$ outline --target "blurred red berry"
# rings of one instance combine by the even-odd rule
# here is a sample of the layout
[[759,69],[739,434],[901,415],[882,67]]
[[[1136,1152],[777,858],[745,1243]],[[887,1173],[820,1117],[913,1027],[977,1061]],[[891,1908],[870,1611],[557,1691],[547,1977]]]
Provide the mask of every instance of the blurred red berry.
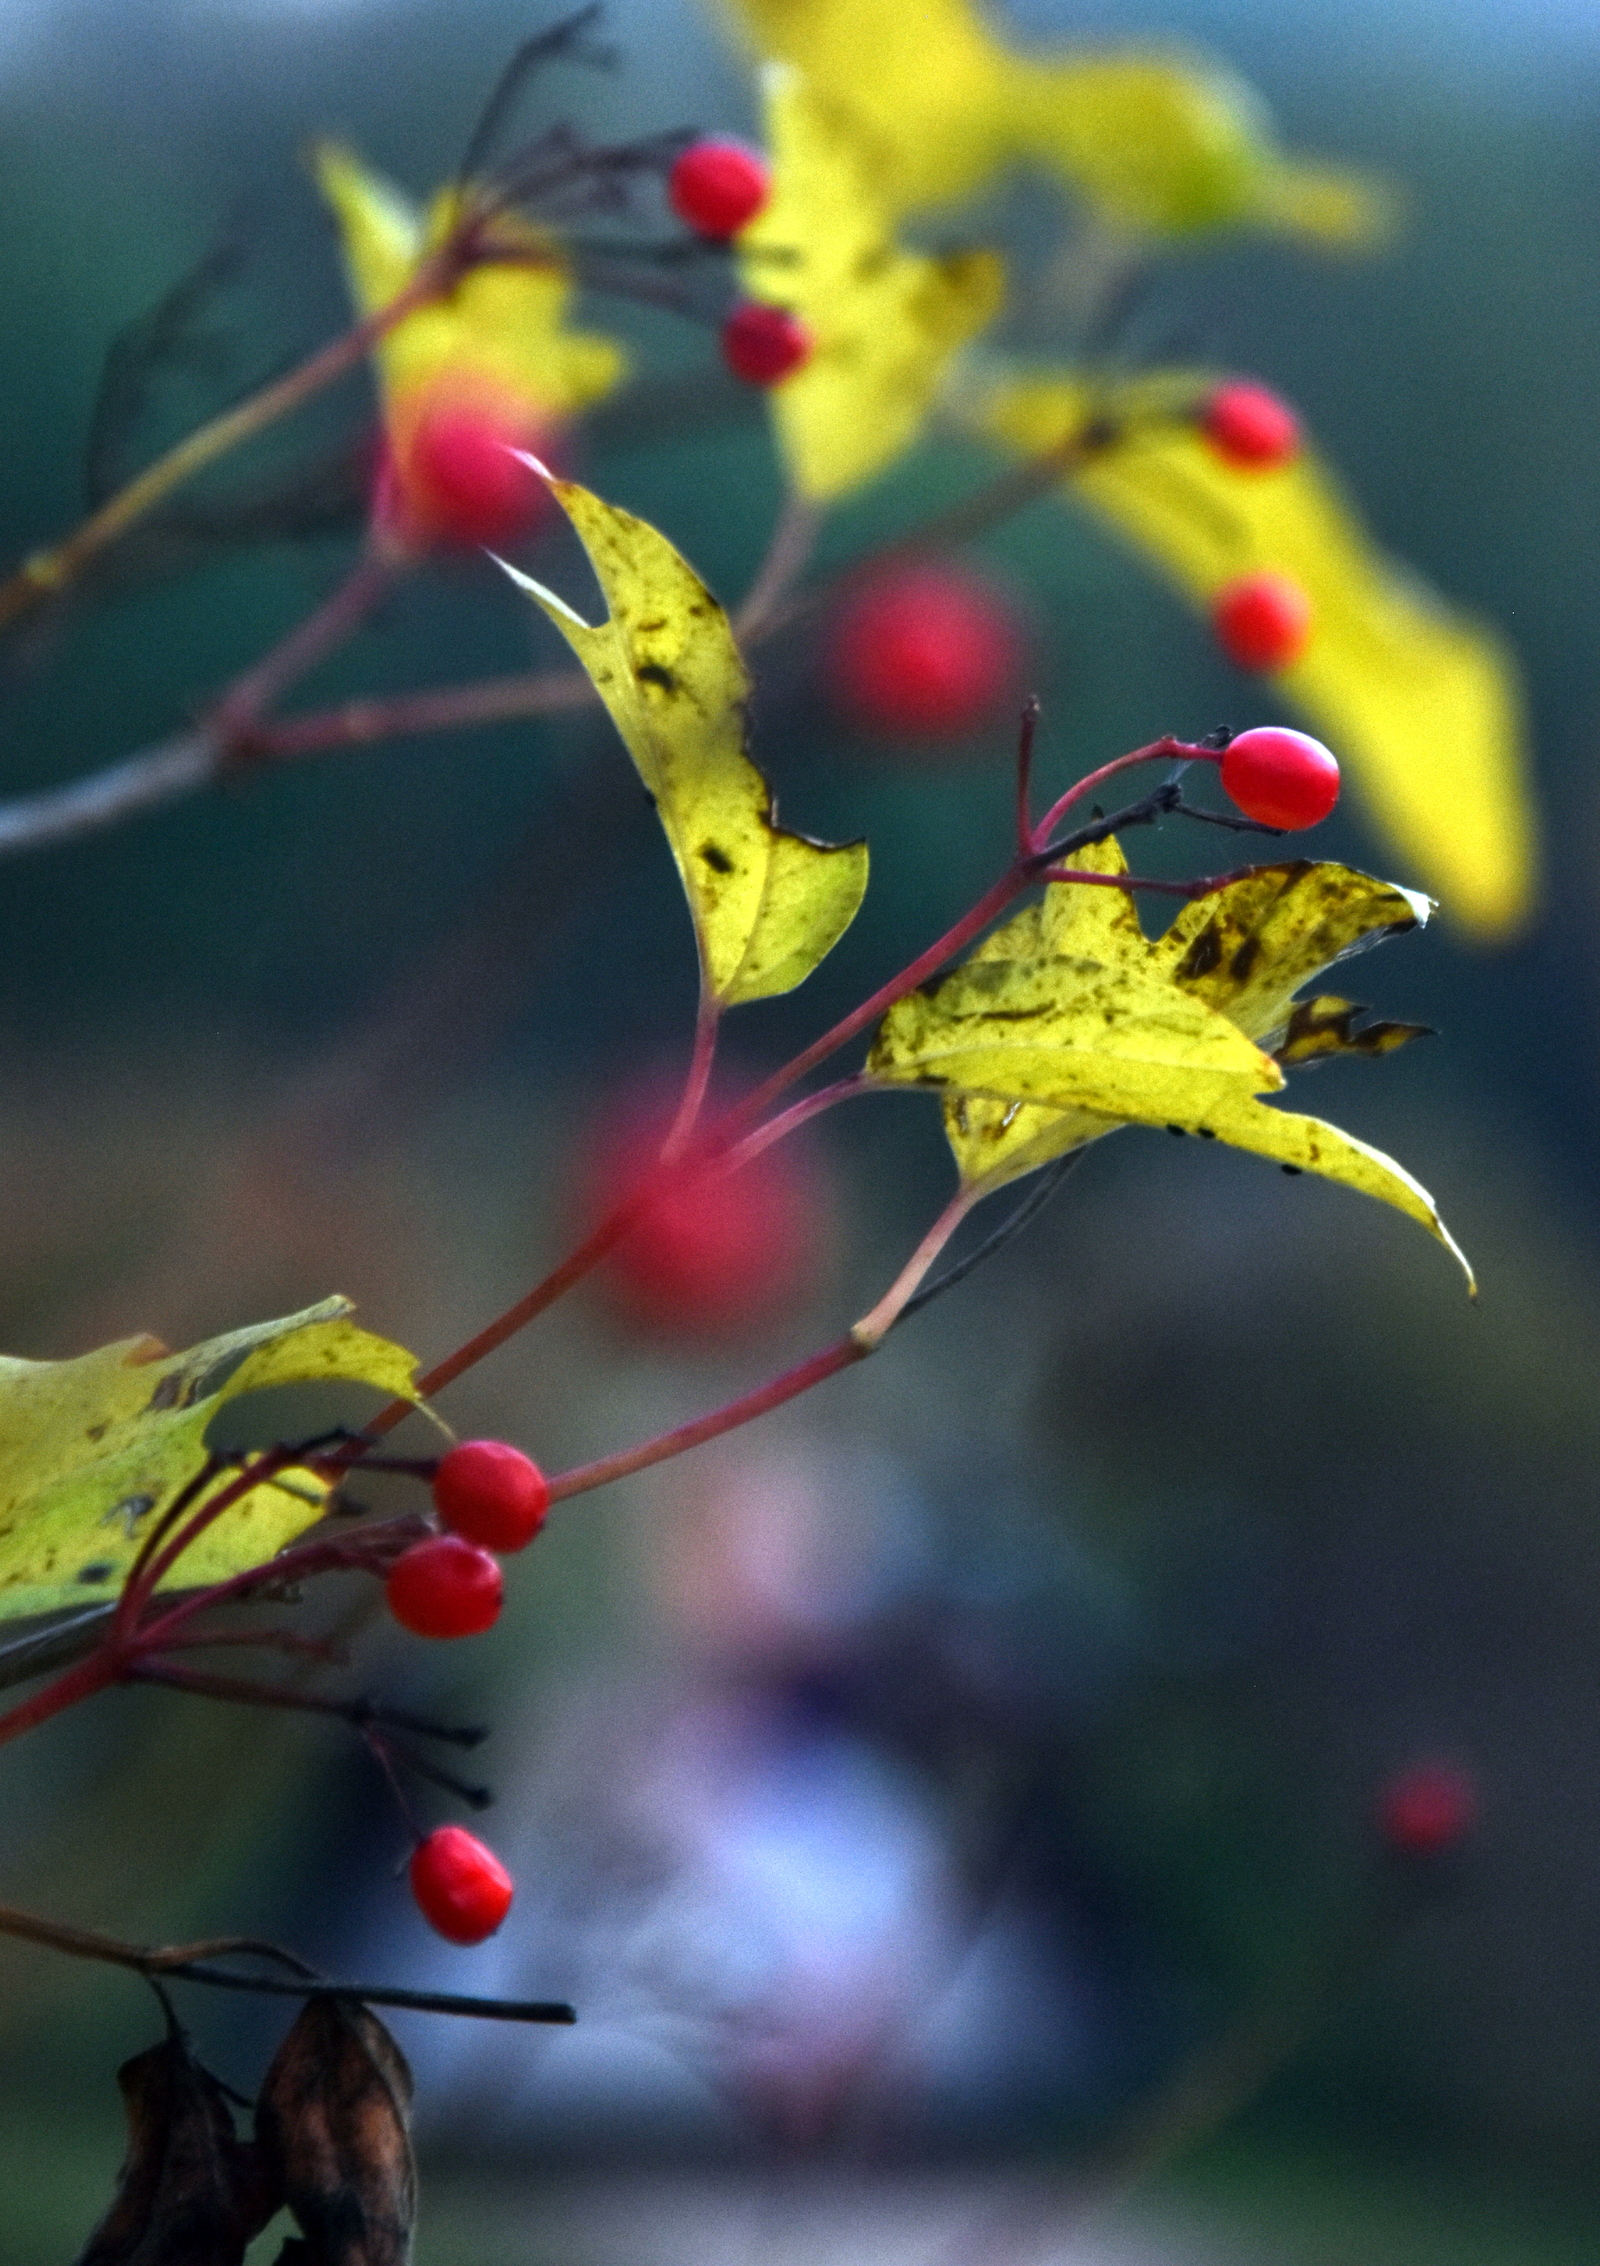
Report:
[[533,1540],[544,1525],[549,1503],[549,1484],[538,1464],[510,1444],[490,1439],[460,1442],[441,1459],[431,1484],[435,1506],[444,1525],[469,1542],[498,1553],[518,1552]]
[[514,1885],[510,1873],[486,1845],[465,1829],[453,1823],[437,1829],[419,1844],[409,1864],[409,1878],[413,1896],[424,1918],[437,1933],[454,1944],[469,1945],[483,1941],[500,1927],[513,1901]]
[[1219,387],[1204,407],[1199,428],[1218,455],[1233,466],[1267,469],[1292,461],[1302,444],[1300,422],[1291,407],[1268,388],[1249,381],[1235,381]]
[[1455,1765],[1426,1761],[1401,1772],[1380,1792],[1376,1821],[1385,1844],[1397,1855],[1422,1858],[1440,1855],[1459,1845],[1476,1826],[1480,1807],[1479,1787],[1472,1774]]
[[1263,572],[1241,578],[1227,586],[1215,601],[1212,618],[1214,632],[1225,655],[1239,668],[1254,671],[1271,671],[1287,666],[1302,653],[1312,628],[1312,608],[1301,586],[1279,573]]
[[792,375],[807,361],[812,349],[812,336],[806,325],[790,311],[755,300],[739,304],[725,320],[721,336],[722,354],[727,365],[737,377],[753,385],[769,387]]
[[863,587],[841,609],[833,623],[824,658],[825,681],[834,706],[847,721],[861,730],[892,735],[955,738],[971,732],[1017,692],[1025,645],[1016,612],[986,581],[956,565],[912,566]]
[[523,538],[550,507],[545,485],[516,452],[542,455],[546,444],[533,419],[512,401],[478,391],[441,388],[395,433],[379,504],[405,540],[420,546],[503,548]]
[[[772,1321],[808,1293],[831,1243],[829,1210],[817,1174],[785,1144],[764,1151],[742,1169],[665,1183],[616,1246],[597,1279],[604,1296],[623,1320],[654,1335],[712,1338]],[[624,1200],[655,1167],[667,1123],[655,1107],[657,1096],[623,1098],[613,1122],[590,1146],[582,1171],[581,1210],[593,1222]]]
[[1313,736],[1285,727],[1258,727],[1235,736],[1223,754],[1220,767],[1223,789],[1244,815],[1263,824],[1295,830],[1311,826],[1326,818],[1336,805],[1340,790],[1340,767],[1330,750]]
[[431,1638],[450,1639],[483,1633],[498,1619],[503,1597],[503,1576],[498,1562],[488,1551],[456,1535],[424,1539],[409,1548],[395,1561],[386,1581],[386,1600],[392,1616],[412,1633]]
[[725,240],[739,232],[767,203],[772,179],[766,160],[747,144],[729,137],[707,137],[690,145],[678,156],[667,178],[667,196],[673,211],[689,226],[710,239]]

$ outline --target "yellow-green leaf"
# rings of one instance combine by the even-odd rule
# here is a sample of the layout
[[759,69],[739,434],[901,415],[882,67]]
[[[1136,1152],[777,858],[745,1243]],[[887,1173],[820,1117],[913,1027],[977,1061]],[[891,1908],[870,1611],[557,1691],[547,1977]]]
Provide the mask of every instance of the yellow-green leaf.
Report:
[[558,596],[513,568],[506,569],[560,630],[595,684],[657,807],[688,898],[707,992],[725,1006],[786,992],[805,979],[853,920],[867,885],[866,844],[824,845],[778,828],[770,788],[745,753],[749,682],[724,611],[698,576],[656,529],[571,482],[549,481],[584,544],[608,606],[608,620],[591,627]]
[[1380,554],[1309,450],[1278,468],[1243,469],[1224,462],[1199,435],[1191,412],[1207,382],[1193,374],[1171,372],[1107,393],[1066,374],[1021,380],[998,387],[979,414],[988,430],[1028,453],[1041,453],[1093,421],[1119,437],[1092,451],[1065,483],[1205,610],[1236,578],[1263,571],[1279,572],[1301,587],[1313,609],[1310,635],[1301,656],[1269,681],[1327,737],[1383,832],[1439,893],[1452,915],[1485,939],[1507,934],[1528,915],[1534,888],[1535,836],[1526,772],[1520,695],[1514,664],[1497,637],[1459,616]]
[[757,54],[797,65],[821,94],[848,103],[875,133],[886,156],[885,192],[901,212],[968,196],[1010,165],[1033,165],[1054,172],[1117,227],[1179,232],[1235,223],[1285,231],[1333,244],[1365,241],[1384,223],[1383,196],[1354,176],[1301,165],[1283,155],[1259,100],[1231,75],[1193,58],[1139,50],[1026,56],[1006,45],[971,0],[725,0],[722,10]]
[[[1338,1129],[1260,1101],[1284,1083],[1282,1068],[1253,1041],[1294,1025],[1289,993],[1331,961],[1426,918],[1426,901],[1343,867],[1302,863],[1253,873],[1187,908],[1165,938],[1146,940],[1126,892],[1096,884],[1063,882],[988,938],[962,966],[891,1008],[874,1040],[867,1071],[885,1083],[925,1086],[941,1093],[947,1137],[964,1181],[994,1189],[1125,1124],[1164,1126],[1267,1156],[1293,1171],[1311,1171],[1389,1203],[1428,1228],[1469,1270],[1427,1194],[1400,1165]],[[1126,873],[1119,846],[1109,840],[1073,855],[1079,871]]]
[[795,488],[811,502],[826,503],[880,474],[916,439],[954,353],[997,314],[1004,292],[1003,264],[993,252],[963,251],[937,258],[899,248],[885,189],[891,160],[858,111],[811,88],[795,70],[775,65],[765,74],[767,131],[772,153],[772,193],[765,208],[737,239],[744,281],[752,296],[793,310],[811,335],[811,354],[797,371],[770,390],[778,439]]
[[[135,1337],[60,1363],[0,1357],[0,1620],[40,1613],[113,1595],[159,1514],[204,1465],[206,1429],[225,1404],[266,1387],[343,1380],[372,1385],[389,1396],[415,1398],[415,1360],[406,1350],[351,1323],[349,1301],[333,1297],[300,1314],[239,1329],[173,1355],[152,1337]],[[217,1519],[168,1577],[169,1585],[191,1587],[224,1579],[267,1561],[323,1514],[329,1486],[312,1471],[292,1469],[246,1494]]]
[[[552,239],[506,213],[485,232],[490,241],[515,258],[474,266],[447,296],[422,306],[395,325],[375,348],[391,441],[403,461],[409,427],[442,385],[502,401],[542,425],[574,414],[615,387],[626,366],[623,352],[610,338],[566,327],[572,289],[569,270]],[[353,297],[361,314],[375,313],[406,288],[425,256],[447,238],[462,216],[464,190],[442,189],[425,215],[398,190],[337,144],[323,143],[314,154],[318,181],[337,220]]]

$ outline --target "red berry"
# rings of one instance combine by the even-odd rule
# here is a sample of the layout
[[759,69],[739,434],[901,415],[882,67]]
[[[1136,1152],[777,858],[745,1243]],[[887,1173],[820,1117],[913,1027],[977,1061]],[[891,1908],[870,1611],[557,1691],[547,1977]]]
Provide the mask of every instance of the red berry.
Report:
[[1399,1773],[1380,1793],[1376,1820],[1385,1843],[1399,1856],[1424,1858],[1440,1855],[1460,1844],[1476,1825],[1480,1807],[1479,1788],[1471,1773],[1448,1763],[1424,1762]]
[[737,305],[724,323],[721,338],[723,358],[734,374],[745,382],[764,387],[775,385],[798,370],[807,361],[813,346],[810,330],[790,311],[755,300]]
[[760,212],[770,195],[770,170],[764,158],[745,143],[728,137],[708,137],[690,145],[678,156],[667,178],[667,195],[673,210],[686,224],[708,238],[724,240],[733,236]]
[[501,548],[520,540],[549,508],[546,486],[517,453],[544,454],[545,440],[533,418],[509,397],[440,386],[419,412],[397,430],[390,479],[394,494],[390,507],[401,534],[415,544],[462,548],[481,546]]
[[1294,830],[1310,827],[1327,817],[1336,805],[1340,789],[1339,763],[1328,748],[1310,735],[1285,727],[1257,727],[1233,737],[1223,754],[1220,769],[1224,791],[1244,815],[1266,825]]
[[1206,404],[1200,420],[1200,429],[1217,454],[1231,465],[1247,468],[1268,468],[1290,462],[1298,452],[1302,441],[1299,420],[1290,406],[1268,388],[1245,380],[1221,385]]
[[[714,1338],[761,1327],[791,1309],[811,1288],[829,1249],[831,1220],[820,1181],[788,1144],[767,1149],[734,1173],[711,1171],[694,1180],[669,1181],[649,1200],[608,1259],[598,1281],[613,1308],[633,1327],[671,1339]],[[657,1095],[636,1093],[621,1100],[612,1123],[585,1155],[579,1209],[592,1223],[629,1196],[657,1163],[666,1122],[656,1109]]]
[[1024,645],[1015,613],[987,582],[958,567],[926,565],[884,577],[857,593],[836,617],[824,666],[828,689],[842,716],[861,729],[889,734],[957,738],[983,722],[1017,686]]
[[513,1901],[514,1885],[510,1873],[486,1845],[461,1826],[450,1824],[437,1829],[418,1845],[409,1864],[409,1879],[414,1898],[427,1923],[446,1940],[463,1946],[479,1943],[494,1933],[502,1923]]
[[500,1553],[519,1551],[532,1541],[544,1525],[549,1503],[549,1483],[538,1465],[515,1447],[500,1441],[476,1440],[460,1443],[440,1460],[432,1485],[434,1504],[444,1524],[469,1542]]
[[1309,599],[1299,585],[1278,573],[1264,572],[1243,577],[1227,586],[1216,600],[1212,616],[1214,632],[1225,655],[1243,670],[1270,671],[1284,667],[1299,657],[1311,632],[1312,611]]
[[393,1564],[385,1586],[389,1611],[405,1628],[420,1636],[447,1639],[483,1633],[498,1619],[503,1595],[503,1576],[498,1562],[486,1549],[453,1535],[425,1539],[408,1548]]

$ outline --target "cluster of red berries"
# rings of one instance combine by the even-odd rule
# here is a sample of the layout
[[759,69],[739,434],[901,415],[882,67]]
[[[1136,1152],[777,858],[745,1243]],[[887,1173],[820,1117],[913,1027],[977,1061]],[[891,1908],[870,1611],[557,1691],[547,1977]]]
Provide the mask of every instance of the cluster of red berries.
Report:
[[[746,144],[728,137],[706,137],[690,145],[678,156],[667,178],[667,198],[676,215],[705,239],[727,243],[765,207],[771,193],[771,172],[764,158]],[[737,304],[722,325],[721,349],[726,365],[743,382],[762,387],[772,387],[798,370],[810,356],[813,342],[807,326],[788,309],[756,301]]]
[[448,1639],[483,1633],[499,1618],[504,1583],[496,1554],[524,1549],[542,1529],[549,1505],[549,1485],[538,1464],[505,1442],[478,1440],[460,1443],[440,1460],[433,1479],[434,1506],[449,1532],[415,1543],[396,1560],[387,1579],[386,1598],[392,1616],[415,1635]]
[[[504,1586],[496,1555],[524,1549],[542,1529],[549,1507],[549,1485],[538,1465],[514,1447],[499,1441],[476,1440],[460,1443],[440,1460],[431,1483],[435,1508],[450,1532],[415,1543],[394,1563],[385,1592],[391,1614],[408,1630],[427,1637],[455,1638],[484,1632],[498,1618]],[[456,1944],[476,1944],[496,1932],[514,1897],[511,1875],[486,1845],[461,1826],[446,1825],[420,1841],[409,1866],[410,1887],[420,1912],[437,1933]]]

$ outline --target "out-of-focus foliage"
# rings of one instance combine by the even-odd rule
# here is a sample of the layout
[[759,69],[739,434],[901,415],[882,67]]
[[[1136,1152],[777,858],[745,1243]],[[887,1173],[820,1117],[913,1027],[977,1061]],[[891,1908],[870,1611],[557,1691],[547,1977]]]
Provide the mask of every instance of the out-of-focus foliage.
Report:
[[1042,453],[1094,424],[1109,436],[1075,465],[1066,484],[1205,609],[1235,579],[1264,570],[1282,573],[1304,590],[1313,614],[1304,650],[1271,681],[1330,738],[1385,831],[1457,918],[1485,939],[1505,934],[1527,916],[1533,888],[1535,850],[1515,667],[1502,643],[1480,624],[1468,624],[1375,549],[1326,472],[1306,449],[1281,466],[1241,467],[1227,462],[1203,439],[1192,412],[1207,383],[1195,373],[1172,372],[1108,389],[1071,374],[1036,375],[999,384],[977,412],[984,427],[1029,453]]
[[964,197],[1010,166],[1027,163],[1054,172],[1109,221],[1134,229],[1178,234],[1237,224],[1280,230],[1332,245],[1361,244],[1380,231],[1386,207],[1381,192],[1350,175],[1289,160],[1280,152],[1264,109],[1246,85],[1215,65],[1151,50],[1030,59],[1007,47],[967,0],[722,0],[723,7],[751,48],[800,66],[820,91],[847,100],[879,131],[886,151],[885,191],[902,210]]
[[997,314],[1005,288],[999,255],[978,249],[931,257],[899,248],[884,184],[892,168],[874,126],[858,111],[810,87],[798,71],[779,64],[765,75],[766,121],[773,162],[772,197],[739,239],[743,275],[752,296],[792,308],[811,333],[812,350],[802,367],[771,391],[777,440],[800,495],[821,504],[881,473],[915,440],[952,355]]
[[[300,1314],[235,1330],[173,1355],[153,1336],[135,1337],[60,1363],[0,1357],[0,1619],[29,1615],[112,1595],[165,1506],[205,1467],[205,1432],[227,1403],[268,1387],[346,1381],[372,1385],[391,1395],[415,1398],[415,1359],[403,1348],[353,1325],[348,1301],[332,1297]],[[330,1484],[316,1472],[293,1466],[248,1492],[218,1516],[166,1579],[190,1587],[223,1580],[268,1560],[323,1514]],[[225,1471],[210,1492],[228,1484]]]
[[824,845],[777,827],[770,788],[744,752],[749,681],[724,611],[702,581],[657,530],[573,483],[549,483],[584,543],[610,610],[604,624],[590,627],[555,593],[513,569],[508,569],[567,639],[603,699],[657,807],[688,897],[707,994],[725,1006],[787,992],[804,979],[850,926],[867,886],[866,844]]
[[[586,408],[615,388],[626,367],[622,349],[610,338],[566,326],[573,285],[568,267],[553,239],[510,214],[499,214],[488,228],[489,240],[507,256],[472,267],[449,294],[407,315],[379,341],[374,353],[383,390],[386,430],[398,462],[405,463],[409,433],[440,391],[520,413],[540,429]],[[469,206],[471,189],[449,185],[437,193],[425,214],[338,144],[323,143],[316,153],[317,178],[338,222],[352,295],[362,315],[374,314],[406,289],[424,258],[449,238]]]

